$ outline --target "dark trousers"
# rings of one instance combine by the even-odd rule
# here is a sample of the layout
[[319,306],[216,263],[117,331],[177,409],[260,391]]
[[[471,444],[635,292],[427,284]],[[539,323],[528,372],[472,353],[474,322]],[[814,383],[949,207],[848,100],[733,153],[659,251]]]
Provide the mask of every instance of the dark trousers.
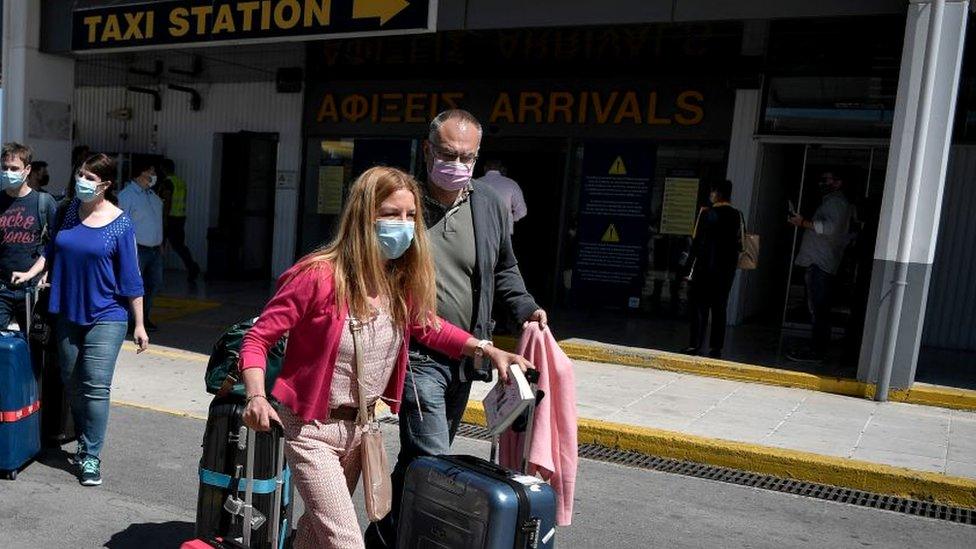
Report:
[[814,264],[806,268],[805,279],[808,305],[812,320],[812,334],[811,349],[814,353],[823,354],[827,351],[831,337],[831,310],[835,276],[823,270]]
[[191,253],[185,242],[185,229],[186,217],[167,217],[165,229],[165,233],[166,239],[172,249],[180,258],[183,263],[186,270],[191,272],[198,268],[192,257]]
[[726,329],[728,300],[735,274],[734,271],[730,274],[695,273],[690,289],[691,312],[690,310],[691,325],[689,345],[697,349],[702,349],[705,344],[705,336],[711,316],[711,332],[709,340],[710,352],[716,354],[721,353],[724,343]]
[[448,454],[467,404],[472,382],[462,380],[460,374],[461,368],[459,362],[425,351],[411,350],[409,354],[410,366],[406,377],[399,416],[400,452],[392,474],[393,494],[392,511],[387,518],[370,526],[365,535],[367,548],[395,547],[395,539],[406,472],[411,463],[418,457]]
[[7,330],[8,326],[15,318],[22,332],[26,331],[27,323],[28,322],[26,308],[26,293],[24,289],[10,289],[3,285],[0,289],[0,330]]

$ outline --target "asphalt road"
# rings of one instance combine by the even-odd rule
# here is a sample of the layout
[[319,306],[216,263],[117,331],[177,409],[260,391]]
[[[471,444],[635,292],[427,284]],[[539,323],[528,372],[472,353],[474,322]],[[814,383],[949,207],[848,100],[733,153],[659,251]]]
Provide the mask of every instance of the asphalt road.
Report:
[[[557,546],[575,548],[718,547],[853,547],[909,547],[976,548],[976,527],[961,525],[748,488],[728,484],[584,460],[580,468],[574,524],[557,532]],[[68,469],[62,452],[52,452],[28,467],[15,482],[0,481],[0,549],[109,547],[146,549],[178,547],[180,542],[192,536],[197,488],[196,469],[204,422],[150,411],[114,406],[103,464],[104,485],[97,488],[82,488]],[[456,451],[486,455],[489,447],[483,442],[459,439]],[[395,437],[390,429],[391,457]]]

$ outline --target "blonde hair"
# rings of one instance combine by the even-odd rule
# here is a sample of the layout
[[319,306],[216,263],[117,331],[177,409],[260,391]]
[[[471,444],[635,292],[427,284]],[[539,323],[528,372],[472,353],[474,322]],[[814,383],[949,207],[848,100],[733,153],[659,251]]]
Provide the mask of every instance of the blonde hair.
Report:
[[[373,315],[368,299],[371,291],[387,298],[393,319],[401,329],[411,322],[427,327],[433,325],[436,318],[436,295],[435,272],[425,229],[419,186],[414,178],[399,169],[387,167],[373,167],[364,172],[352,185],[342,214],[338,231],[332,242],[301,259],[299,272],[328,265],[333,269],[336,304],[339,308],[348,303],[350,315],[363,320]],[[400,258],[389,260],[384,268],[375,225],[379,205],[398,190],[407,190],[413,194],[416,212],[414,238],[412,244]]]

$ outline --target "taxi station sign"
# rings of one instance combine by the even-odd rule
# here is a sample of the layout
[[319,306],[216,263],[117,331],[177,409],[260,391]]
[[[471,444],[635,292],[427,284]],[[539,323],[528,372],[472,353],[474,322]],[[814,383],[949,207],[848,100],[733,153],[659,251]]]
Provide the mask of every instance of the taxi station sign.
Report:
[[72,16],[72,50],[76,52],[113,49],[147,48],[178,45],[182,46],[296,40],[316,40],[324,38],[434,32],[437,0],[161,0],[150,2],[133,3],[75,10]]

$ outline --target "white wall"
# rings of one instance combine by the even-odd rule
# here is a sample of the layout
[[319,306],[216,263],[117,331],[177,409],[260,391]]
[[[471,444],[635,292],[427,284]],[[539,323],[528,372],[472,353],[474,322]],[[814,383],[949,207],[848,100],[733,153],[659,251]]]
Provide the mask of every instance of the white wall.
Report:
[[[196,260],[205,267],[207,230],[218,207],[219,187],[218,170],[212,163],[221,157],[215,147],[215,134],[245,131],[279,133],[277,170],[301,172],[301,140],[302,94],[281,94],[276,92],[274,82],[208,84],[195,86],[202,95],[202,110],[191,111],[187,94],[163,90],[163,110],[154,113],[151,96],[129,92],[123,87],[83,87],[75,90],[75,144],[88,144],[94,150],[164,154],[174,160],[177,171],[189,184],[187,232],[187,242]],[[275,232],[272,272],[276,276],[294,261],[298,189],[277,190],[275,210]],[[132,118],[126,121],[110,118],[107,113],[123,107],[132,108]],[[171,256],[169,264],[176,267],[180,262]]]
[[74,85],[74,59],[44,54],[38,51],[40,20],[40,2],[24,0],[8,0],[3,3],[2,56],[3,81],[2,108],[2,137],[4,141],[18,141],[34,148],[34,159],[48,162],[52,190],[62,189],[70,174],[70,158],[71,146],[70,125],[65,125],[61,135],[52,135],[49,125],[39,121],[43,116],[31,123],[31,101],[53,102],[70,109]]

